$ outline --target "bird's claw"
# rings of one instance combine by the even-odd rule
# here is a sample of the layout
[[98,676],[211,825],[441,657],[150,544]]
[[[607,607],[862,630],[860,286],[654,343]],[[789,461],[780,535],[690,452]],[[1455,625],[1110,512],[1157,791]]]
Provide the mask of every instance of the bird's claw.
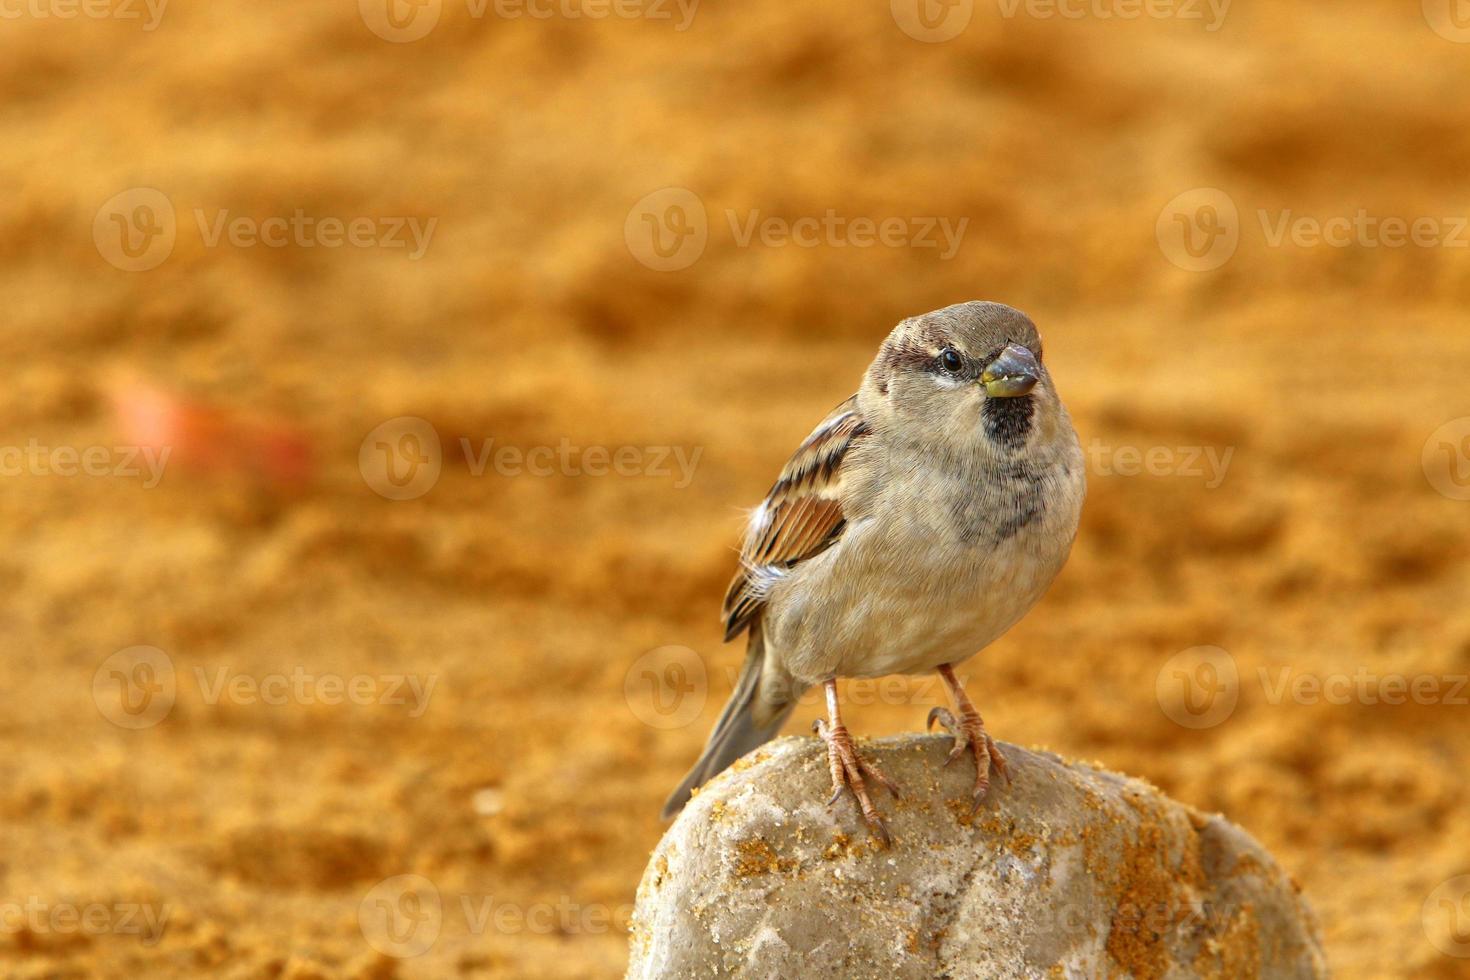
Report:
[[891,837],[869,795],[864,777],[874,780],[884,787],[896,799],[900,797],[900,790],[877,766],[865,760],[858,754],[852,739],[844,725],[830,726],[819,718],[814,722],[813,731],[826,743],[834,793],[827,803],[828,808],[835,804],[845,790],[852,793],[870,830],[881,839],[885,848],[891,846]]
[[964,754],[971,743],[971,736],[948,709],[941,707],[935,707],[930,711],[926,724],[926,730],[932,731],[936,720],[953,736],[955,741],[944,765],[948,767]]
[[968,750],[974,754],[976,761],[976,780],[973,792],[974,810],[978,810],[990,787],[990,770],[992,766],[1010,785],[1011,779],[1009,767],[993,738],[987,733],[980,715],[972,710],[962,712],[962,717],[958,719],[947,708],[935,707],[929,713],[926,728],[931,730],[936,720],[953,735],[955,743],[944,765],[949,766]]

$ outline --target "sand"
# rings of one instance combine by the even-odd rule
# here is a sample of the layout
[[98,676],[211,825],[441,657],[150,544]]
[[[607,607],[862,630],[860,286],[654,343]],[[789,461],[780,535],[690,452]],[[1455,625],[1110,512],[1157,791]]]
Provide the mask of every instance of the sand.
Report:
[[[696,754],[744,652],[721,644],[717,614],[743,518],[808,429],[845,396],[896,319],[969,298],[999,299],[1031,312],[1092,461],[1091,494],[1073,560],[1035,613],[961,672],[996,735],[1146,778],[1181,800],[1240,822],[1301,882],[1342,978],[1470,976],[1450,919],[1470,868],[1465,752],[1470,746],[1470,633],[1462,429],[1436,430],[1469,414],[1465,173],[1470,50],[1435,33],[1417,4],[1240,4],[1214,32],[1199,20],[1038,18],[979,3],[967,28],[940,44],[907,37],[884,4],[700,6],[692,20],[475,17],[454,1],[420,41],[383,41],[348,3],[262,1],[249,6],[170,4],[153,31],[127,20],[22,16],[0,30],[4,391],[0,393],[6,713],[0,728],[0,974],[27,977],[606,977],[624,967],[628,905],[660,827],[658,805]],[[1236,251],[1217,268],[1169,243],[1171,199],[1215,187],[1237,208]],[[943,689],[918,679],[853,688],[847,724],[866,736],[918,729]],[[705,213],[703,252],[659,254],[648,240],[640,200],[667,187],[692,193]],[[1359,215],[1436,221],[1437,245],[1312,244],[1311,224]],[[154,242],[123,252],[112,215],[140,222],[138,187],[159,191],[174,211],[172,246],[152,269]],[[743,230],[815,217],[815,245]],[[854,243],[860,219],[898,219],[896,245]],[[367,245],[334,244],[326,219],[370,218]],[[139,447],[174,450],[151,480]],[[811,698],[787,730],[805,732],[821,705]],[[947,257],[940,218],[966,230]]]

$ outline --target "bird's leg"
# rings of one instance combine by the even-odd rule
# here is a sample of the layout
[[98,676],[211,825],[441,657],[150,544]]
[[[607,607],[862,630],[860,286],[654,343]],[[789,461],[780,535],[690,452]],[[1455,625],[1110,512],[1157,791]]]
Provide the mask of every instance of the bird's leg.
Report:
[[830,725],[819,719],[814,722],[813,728],[826,744],[833,787],[833,794],[827,805],[831,807],[846,789],[852,792],[870,829],[889,847],[891,842],[888,832],[868,794],[864,777],[870,777],[885,787],[897,799],[900,790],[878,768],[858,755],[852,738],[841,720],[835,678],[824,682]]
[[945,764],[951,764],[969,749],[976,757],[977,773],[973,796],[976,809],[987,794],[990,783],[990,769],[992,765],[1009,783],[1011,778],[1006,760],[985,728],[982,718],[969,699],[950,665],[939,665],[938,670],[950,691],[959,715],[958,719],[949,710],[938,706],[931,710],[926,727],[932,728],[937,719],[954,737],[955,744]]

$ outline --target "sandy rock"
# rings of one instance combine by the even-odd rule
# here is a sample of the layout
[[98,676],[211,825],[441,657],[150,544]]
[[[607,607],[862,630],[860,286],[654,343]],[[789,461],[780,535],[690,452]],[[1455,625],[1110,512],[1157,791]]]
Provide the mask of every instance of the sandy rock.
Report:
[[887,851],[869,837],[850,798],[825,808],[830,786],[824,751],[817,739],[787,737],[741,761],[697,795],[657,846],[638,890],[629,978],[738,976],[766,978],[1155,978],[1320,977],[1327,971],[1312,917],[1295,884],[1251,837],[1229,822],[1176,803],[1141,781],[1005,744],[1015,782],[997,785],[973,820],[966,805],[974,767],[967,756],[946,770],[947,737],[911,736],[864,743],[866,751],[904,791],[901,801],[875,796],[895,841]]

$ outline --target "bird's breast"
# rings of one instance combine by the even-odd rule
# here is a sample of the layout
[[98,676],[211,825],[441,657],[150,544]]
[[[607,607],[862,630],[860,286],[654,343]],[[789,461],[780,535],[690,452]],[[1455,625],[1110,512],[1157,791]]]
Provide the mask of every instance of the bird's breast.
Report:
[[795,672],[814,683],[826,676],[866,677],[930,671],[940,664],[966,659],[1008,631],[1042,596],[1064,564],[1076,532],[1083,493],[1080,452],[1046,467],[1018,462],[969,483],[935,469],[912,477],[902,491],[875,497],[862,515],[850,519],[839,545],[795,570],[768,612],[774,639],[795,663]]

